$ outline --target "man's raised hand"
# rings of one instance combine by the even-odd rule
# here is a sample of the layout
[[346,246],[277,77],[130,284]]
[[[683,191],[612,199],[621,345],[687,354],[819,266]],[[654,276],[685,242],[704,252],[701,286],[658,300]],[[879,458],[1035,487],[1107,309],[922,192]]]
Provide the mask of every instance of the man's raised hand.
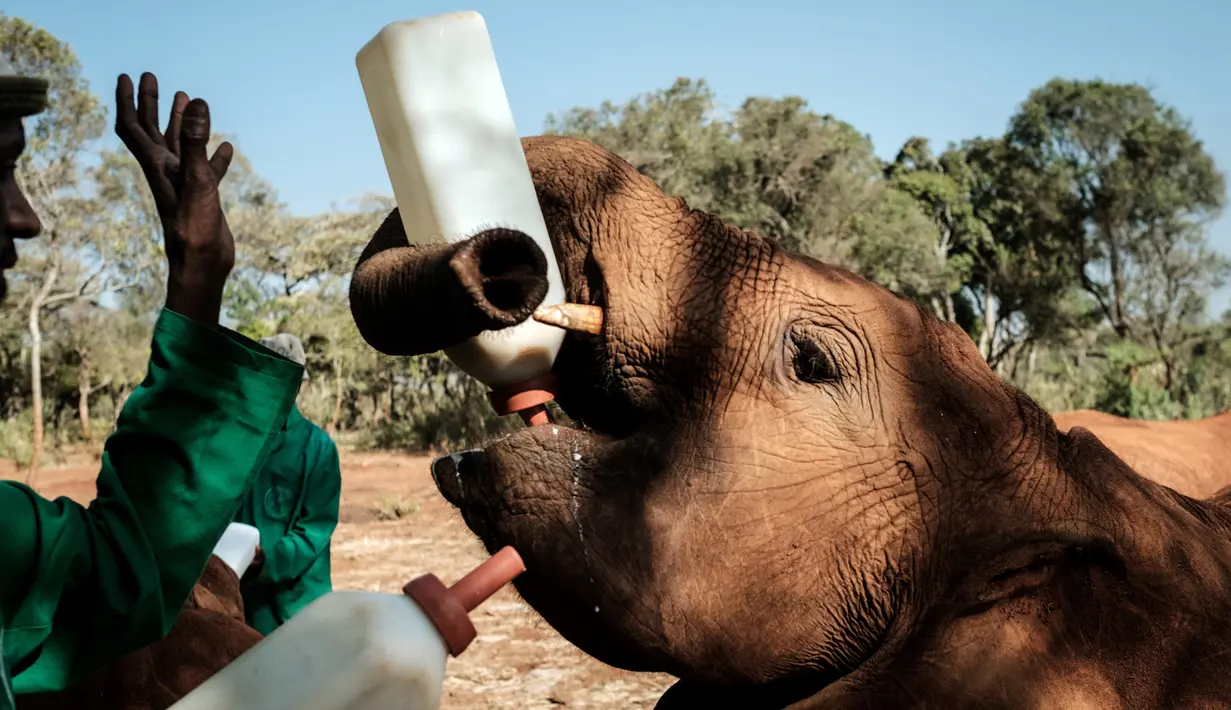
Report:
[[210,158],[206,149],[211,134],[209,108],[203,99],[190,100],[184,92],[176,92],[165,133],[158,130],[158,86],[156,76],[147,72],[142,74],[135,107],[133,99],[133,84],[128,74],[119,75],[116,90],[117,117],[115,131],[139,163],[150,186],[162,224],[168,261],[167,308],[211,326],[218,323],[224,284],[235,262],[234,242],[220,204],[219,186],[233,158],[233,147],[224,141]]

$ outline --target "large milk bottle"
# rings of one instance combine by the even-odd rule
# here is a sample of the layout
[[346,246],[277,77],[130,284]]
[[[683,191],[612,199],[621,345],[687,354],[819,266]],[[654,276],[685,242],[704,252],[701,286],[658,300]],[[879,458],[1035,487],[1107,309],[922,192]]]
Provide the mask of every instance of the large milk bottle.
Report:
[[340,590],[323,596],[171,707],[175,710],[435,710],[439,705],[447,656],[461,654],[477,634],[467,614],[523,571],[524,563],[513,548],[506,547],[447,589],[435,575],[423,575],[406,584],[403,595]]
[[[531,237],[546,256],[549,288],[541,306],[561,305],[565,295],[560,273],[502,81],[484,19],[476,12],[457,12],[390,24],[382,29],[356,56],[357,68],[408,240],[413,244],[463,241],[494,225],[517,230]],[[565,331],[530,319],[512,328],[486,332],[445,352],[459,367],[493,389],[492,403],[501,414],[519,411],[530,423],[546,423],[546,414],[541,405],[551,399],[550,371],[563,340]],[[526,413],[533,408],[542,415],[533,418]]]

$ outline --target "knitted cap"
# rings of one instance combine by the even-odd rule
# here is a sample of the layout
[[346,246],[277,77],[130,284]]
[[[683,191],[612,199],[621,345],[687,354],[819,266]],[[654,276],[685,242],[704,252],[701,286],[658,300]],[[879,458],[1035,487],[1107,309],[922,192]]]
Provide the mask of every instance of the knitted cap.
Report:
[[48,87],[48,82],[43,79],[18,75],[11,65],[4,57],[0,57],[0,117],[26,117],[40,113],[46,108]]
[[[261,345],[282,356],[302,366],[306,366],[306,355],[302,343],[296,336],[286,333],[281,333],[260,340]],[[307,381],[309,377],[305,368],[303,380]]]

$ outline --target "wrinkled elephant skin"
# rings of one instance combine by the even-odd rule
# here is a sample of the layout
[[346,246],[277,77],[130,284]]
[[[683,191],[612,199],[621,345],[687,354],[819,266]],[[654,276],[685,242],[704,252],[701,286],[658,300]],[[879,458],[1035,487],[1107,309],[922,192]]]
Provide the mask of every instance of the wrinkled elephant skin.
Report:
[[1166,421],[1149,421],[1129,419],[1091,410],[1075,410],[1055,414],[1054,419],[1059,430],[1063,432],[1075,426],[1085,427],[1137,472],[1156,482],[1189,496],[1203,498],[1213,495],[1231,484],[1231,411],[1198,420]]
[[[614,155],[583,141],[541,136],[523,142],[571,302],[602,306],[607,314],[601,335],[568,335],[556,365],[559,402],[574,424],[528,428],[478,450],[440,459],[433,468],[439,488],[491,551],[510,543],[521,552],[528,570],[514,583],[527,602],[568,639],[602,661],[629,669],[670,672],[681,679],[660,701],[661,708],[1115,708],[1224,707],[1231,695],[1231,556],[1226,513],[1217,502],[1196,502],[1138,476],[1083,428],[1059,434],[1048,414],[992,373],[965,332],[849,272],[782,252],[768,241],[686,207]],[[398,281],[393,271],[417,258],[403,235],[366,279]],[[351,298],[358,318],[380,304]]]

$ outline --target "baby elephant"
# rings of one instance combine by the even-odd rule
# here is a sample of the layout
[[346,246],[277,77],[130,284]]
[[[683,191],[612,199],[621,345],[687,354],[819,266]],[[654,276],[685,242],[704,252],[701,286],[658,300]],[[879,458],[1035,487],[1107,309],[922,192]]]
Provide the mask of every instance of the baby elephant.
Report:
[[[996,376],[967,334],[913,303],[839,268],[785,252],[768,240],[687,206],[616,156],[587,142],[542,136],[522,141],[570,304],[602,314],[589,328],[570,327],[549,383],[571,422],[534,426],[433,464],[437,486],[491,551],[512,544],[528,568],[514,583],[523,598],[566,638],[598,659],[625,669],[668,672],[680,680],[659,702],[661,710],[735,708],[746,710],[1231,708],[1231,512],[1220,497],[1199,501],[1152,482],[1081,425],[1062,431],[1037,403]],[[410,245],[395,215],[373,236],[350,282],[352,313],[365,340],[392,355],[431,351],[535,309],[543,300],[544,263],[508,230],[489,230],[467,246],[420,248]],[[453,330],[409,327],[433,319],[451,322]]]

